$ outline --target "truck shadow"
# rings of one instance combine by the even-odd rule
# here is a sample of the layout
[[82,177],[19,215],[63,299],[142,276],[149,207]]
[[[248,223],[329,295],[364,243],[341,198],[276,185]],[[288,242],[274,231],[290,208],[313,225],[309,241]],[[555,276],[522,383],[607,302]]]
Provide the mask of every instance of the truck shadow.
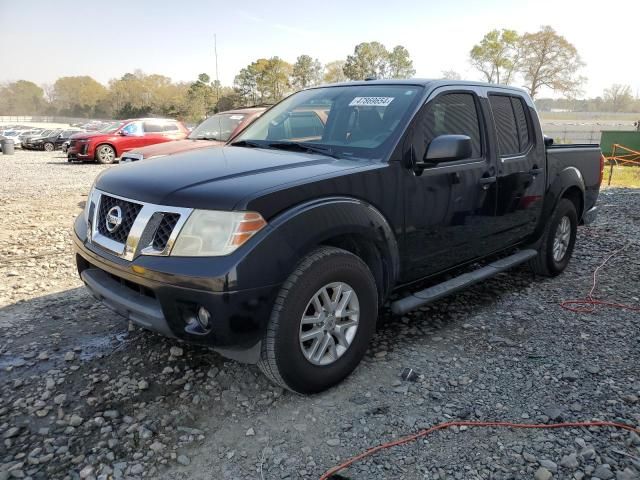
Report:
[[[25,300],[0,308],[0,369],[7,370],[5,379],[9,380],[24,374],[39,374],[53,368],[63,368],[73,365],[82,365],[80,371],[93,368],[101,370],[121,367],[121,358],[127,356],[138,364],[137,359],[157,358],[160,371],[161,365],[176,359],[167,358],[170,347],[179,345],[186,353],[182,359],[185,367],[203,371],[213,367],[222,368],[223,364],[235,364],[234,370],[250,369],[255,375],[256,367],[228,362],[209,348],[187,344],[135,327],[131,332],[125,319],[105,307],[91,296],[84,286]],[[502,294],[520,291],[531,285],[534,278],[526,267],[520,267],[402,316],[392,316],[388,301],[379,312],[378,328],[367,355],[372,355],[382,342],[388,350],[401,350],[408,337],[394,335],[399,327],[408,326],[413,332],[409,337],[420,338],[421,343],[428,342],[430,337],[461,326],[467,317],[481,311],[491,314],[491,310]],[[74,352],[75,362],[64,361],[67,352]],[[144,376],[144,362],[140,361],[140,374]],[[392,296],[391,300],[407,292],[400,291]]]

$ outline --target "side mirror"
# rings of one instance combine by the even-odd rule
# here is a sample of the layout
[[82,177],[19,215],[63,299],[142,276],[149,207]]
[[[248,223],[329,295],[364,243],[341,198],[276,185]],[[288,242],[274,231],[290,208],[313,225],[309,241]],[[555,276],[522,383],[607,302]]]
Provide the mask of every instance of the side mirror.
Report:
[[545,147],[550,147],[554,144],[554,140],[552,137],[544,136],[544,141]]
[[461,160],[472,157],[472,146],[470,137],[463,135],[440,135],[432,140],[426,151],[422,162],[419,162],[416,166],[423,168],[435,164],[443,162]]
[[122,136],[126,136],[128,135],[127,132],[123,131],[125,130],[121,130],[117,132],[117,134]]

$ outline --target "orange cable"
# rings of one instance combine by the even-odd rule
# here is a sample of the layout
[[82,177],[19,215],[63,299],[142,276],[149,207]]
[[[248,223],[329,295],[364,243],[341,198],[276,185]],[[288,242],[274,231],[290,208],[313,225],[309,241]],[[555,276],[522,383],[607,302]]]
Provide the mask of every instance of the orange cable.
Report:
[[586,298],[580,299],[576,299],[561,301],[560,306],[564,309],[576,313],[590,313],[594,312],[597,305],[608,306],[608,307],[624,309],[632,311],[640,311],[640,307],[624,304],[599,300],[592,298],[597,285],[597,274],[609,261],[613,257],[631,245],[631,243],[628,243],[609,254],[603,262],[594,270],[593,275],[592,287]]
[[549,424],[523,424],[508,422],[489,422],[467,421],[454,421],[450,422],[441,423],[408,436],[370,448],[338,465],[326,471],[320,478],[320,480],[327,480],[337,473],[347,468],[357,462],[382,450],[411,442],[428,435],[434,432],[456,426],[477,427],[500,427],[524,429],[549,429],[564,428],[587,427],[609,427],[621,429],[640,434],[640,429],[625,424],[606,421],[568,422]]

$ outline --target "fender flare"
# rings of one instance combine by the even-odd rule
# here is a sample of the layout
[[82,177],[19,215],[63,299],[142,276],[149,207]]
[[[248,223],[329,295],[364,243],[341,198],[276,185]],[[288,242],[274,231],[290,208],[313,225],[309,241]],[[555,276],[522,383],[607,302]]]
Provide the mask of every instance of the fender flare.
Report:
[[397,240],[391,225],[380,211],[372,205],[356,198],[336,196],[316,199],[295,206],[271,218],[267,227],[250,240],[245,254],[235,267],[239,288],[250,288],[255,287],[253,278],[260,278],[260,285],[270,285],[283,283],[303,257],[319,245],[325,244],[333,238],[347,235],[361,238],[373,243],[379,253],[385,268],[384,293],[388,293],[398,278],[400,269],[400,258]]
[[581,191],[583,206],[585,203],[585,193],[586,189],[584,179],[580,171],[575,166],[568,166],[562,170],[552,179],[550,179],[550,185],[547,189],[539,221],[534,234],[533,238],[539,240],[543,233],[547,223],[560,200],[568,189],[576,186]]

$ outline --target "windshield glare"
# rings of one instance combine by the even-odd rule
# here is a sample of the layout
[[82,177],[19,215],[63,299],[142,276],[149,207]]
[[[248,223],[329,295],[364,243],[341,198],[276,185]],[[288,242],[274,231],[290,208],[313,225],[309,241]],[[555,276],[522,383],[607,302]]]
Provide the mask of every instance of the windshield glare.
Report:
[[332,152],[345,156],[352,156],[370,158],[380,158],[386,153],[398,131],[420,97],[419,93],[422,87],[409,85],[356,85],[352,86],[329,87],[306,90],[293,95],[266,112],[234,140],[234,144],[239,141],[263,142],[266,148],[272,142],[291,142],[325,146],[331,148]]
[[192,131],[188,138],[193,139],[202,139],[224,141],[228,141],[231,135],[246,116],[245,114],[235,113],[219,113],[205,120]]

